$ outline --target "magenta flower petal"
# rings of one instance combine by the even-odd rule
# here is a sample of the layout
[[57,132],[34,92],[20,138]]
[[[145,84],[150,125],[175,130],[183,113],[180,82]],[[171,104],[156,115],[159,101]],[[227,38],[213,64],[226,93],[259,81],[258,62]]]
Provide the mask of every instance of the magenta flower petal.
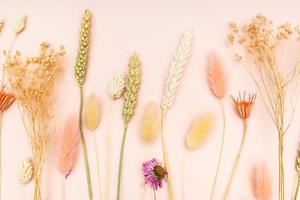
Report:
[[162,184],[164,180],[165,181],[167,177],[167,172],[165,168],[160,164],[160,162],[155,159],[153,159],[144,163],[143,164],[143,171],[144,175],[145,183],[146,184],[150,185],[153,189],[157,190],[158,188],[162,188]]

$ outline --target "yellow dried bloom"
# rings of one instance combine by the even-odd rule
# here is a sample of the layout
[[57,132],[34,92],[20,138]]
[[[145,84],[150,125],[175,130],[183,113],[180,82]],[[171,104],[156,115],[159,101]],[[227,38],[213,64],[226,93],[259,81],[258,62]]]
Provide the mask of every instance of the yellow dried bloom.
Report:
[[151,102],[146,105],[142,120],[141,129],[141,138],[143,142],[148,143],[153,142],[157,136],[158,131],[159,119],[158,107],[156,103],[152,102]]
[[90,11],[86,10],[85,9],[84,15],[82,19],[81,29],[80,34],[80,39],[78,53],[76,61],[75,72],[75,77],[79,85],[82,86],[85,80],[87,67],[88,61],[89,41],[90,35],[91,15]]

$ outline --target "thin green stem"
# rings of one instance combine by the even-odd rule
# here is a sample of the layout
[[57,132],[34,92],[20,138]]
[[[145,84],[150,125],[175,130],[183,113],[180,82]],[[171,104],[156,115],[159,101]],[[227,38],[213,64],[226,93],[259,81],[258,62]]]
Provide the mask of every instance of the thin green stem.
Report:
[[243,123],[243,133],[242,138],[238,152],[236,156],[234,165],[232,169],[231,173],[227,186],[224,197],[224,200],[226,200],[230,191],[231,186],[236,173],[237,168],[239,163],[243,148],[245,143],[247,128],[247,120],[244,120]]
[[214,194],[216,186],[216,185],[218,178],[221,165],[222,161],[224,145],[225,137],[225,130],[226,120],[225,115],[224,106],[222,101],[220,101],[221,111],[222,109],[223,125],[222,136],[221,141],[221,145],[220,147],[218,159],[216,172],[213,183],[212,189],[210,194],[210,198],[208,199],[213,200],[214,198]]
[[154,200],[158,199],[156,197],[156,193],[154,188],[153,190]]
[[118,178],[117,193],[117,200],[120,200],[121,189],[121,185],[122,171],[123,166],[124,152],[125,145],[127,133],[127,125],[125,125],[124,128],[122,141],[120,153],[119,164]]
[[99,159],[98,150],[96,138],[95,133],[94,135],[94,139],[93,137],[94,142],[96,161],[97,174],[99,187],[99,198],[102,199],[102,195],[101,184],[100,174]]
[[297,179],[297,183],[296,190],[294,196],[294,200],[297,200],[298,199],[298,195],[300,183],[300,178],[298,175]]
[[83,129],[82,121],[83,105],[84,101],[83,94],[83,88],[84,87],[80,86],[80,102],[79,119],[79,124],[81,140],[83,148],[84,158],[85,166],[87,181],[88,186],[89,200],[93,200],[93,195],[91,182],[91,178],[89,164],[87,150],[87,148],[84,136]]
[[168,173],[168,177],[167,180],[168,184],[169,200],[173,200],[174,199],[172,183],[171,172],[169,163],[167,149],[164,134],[164,118],[165,118],[164,114],[162,114],[161,119],[161,138],[163,154],[164,162],[166,168]]

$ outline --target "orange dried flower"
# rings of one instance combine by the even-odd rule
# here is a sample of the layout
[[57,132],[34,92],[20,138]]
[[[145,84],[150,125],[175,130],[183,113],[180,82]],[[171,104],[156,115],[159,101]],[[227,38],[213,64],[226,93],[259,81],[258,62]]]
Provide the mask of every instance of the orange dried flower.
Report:
[[233,101],[234,101],[237,111],[240,117],[244,120],[248,119],[251,113],[253,106],[255,102],[256,96],[256,94],[251,94],[250,92],[247,96],[246,93],[245,91],[243,95],[242,96],[240,92],[237,98],[235,98],[232,96],[231,96]]
[[0,112],[3,112],[4,111],[14,102],[15,98],[13,94],[8,92],[6,92],[2,90],[0,92]]

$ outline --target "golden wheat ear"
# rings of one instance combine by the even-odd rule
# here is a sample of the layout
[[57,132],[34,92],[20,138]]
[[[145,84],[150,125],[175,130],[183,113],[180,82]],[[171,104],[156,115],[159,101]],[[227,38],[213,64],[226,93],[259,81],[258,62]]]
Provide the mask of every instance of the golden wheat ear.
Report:
[[219,99],[221,99],[225,96],[226,92],[226,88],[227,82],[225,72],[223,68],[223,65],[217,54],[213,52],[208,57],[208,65],[207,69],[208,79],[208,83],[212,93]]
[[78,124],[78,121],[75,115],[71,115],[66,122],[63,131],[59,136],[58,134],[58,152],[57,150],[58,156],[57,154],[58,160],[58,168],[61,173],[67,178],[73,168],[74,165],[78,156],[80,140],[80,136]]
[[257,200],[270,200],[272,196],[272,185],[271,178],[268,171],[267,167],[264,162],[263,164],[253,166],[251,170],[251,189],[253,194]]

